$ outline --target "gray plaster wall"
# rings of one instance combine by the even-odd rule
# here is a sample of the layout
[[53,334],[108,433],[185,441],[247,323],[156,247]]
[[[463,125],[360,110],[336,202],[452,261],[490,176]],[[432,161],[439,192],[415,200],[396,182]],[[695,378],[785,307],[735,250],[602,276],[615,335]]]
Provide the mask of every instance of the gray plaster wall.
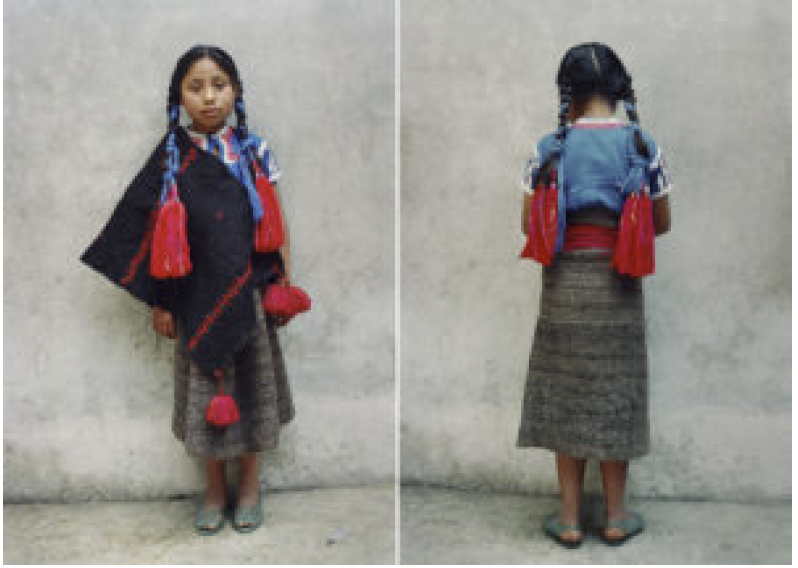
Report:
[[172,341],[155,339],[148,308],[79,262],[79,256],[103,226],[125,188],[165,131],[167,85],[178,57],[195,43],[219,44],[232,54],[243,78],[250,128],[268,138],[284,175],[280,184],[292,240],[293,279],[313,296],[313,308],[280,332],[297,408],[297,418],[283,431],[279,450],[264,455],[263,481],[270,487],[288,488],[383,482],[394,477],[394,4],[389,0],[231,0],[227,1],[149,0],[36,0],[6,4],[4,15],[4,329],[4,492],[6,499],[142,498],[199,491],[202,483],[201,468],[171,435]]
[[[401,339],[401,463],[403,481],[551,493],[557,489],[553,458],[548,451],[515,449],[527,363],[538,311],[540,267],[517,257],[525,241],[520,231],[521,177],[526,156],[538,138],[555,127],[557,108],[554,76],[566,48],[585,41],[602,41],[614,47],[634,78],[642,124],[651,131],[664,150],[674,182],[671,232],[657,241],[657,273],[645,280],[650,376],[651,455],[632,463],[630,492],[635,495],[746,499],[790,496],[791,438],[791,194],[790,3],[784,0],[663,1],[609,0],[437,0],[403,0],[401,27]],[[589,470],[592,489],[599,487],[595,469]]]

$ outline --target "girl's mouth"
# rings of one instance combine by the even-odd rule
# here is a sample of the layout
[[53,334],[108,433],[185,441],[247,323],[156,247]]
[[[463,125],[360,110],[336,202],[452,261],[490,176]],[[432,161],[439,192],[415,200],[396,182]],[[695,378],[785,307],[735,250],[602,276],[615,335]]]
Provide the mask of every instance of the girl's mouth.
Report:
[[216,109],[206,109],[201,111],[201,114],[206,117],[214,117],[218,115],[220,110]]

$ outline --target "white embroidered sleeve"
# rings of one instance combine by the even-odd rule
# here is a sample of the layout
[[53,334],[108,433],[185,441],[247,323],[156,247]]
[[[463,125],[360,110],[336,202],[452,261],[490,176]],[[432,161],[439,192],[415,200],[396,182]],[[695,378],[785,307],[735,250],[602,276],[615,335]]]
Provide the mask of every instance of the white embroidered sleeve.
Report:
[[524,170],[522,186],[525,192],[529,194],[532,194],[534,190],[533,183],[540,165],[540,159],[536,145],[527,160]]
[[281,170],[277,167],[273,153],[264,139],[258,149],[258,156],[263,170],[268,173],[269,182],[276,182],[281,178],[282,174]]
[[649,176],[652,199],[657,199],[669,194],[672,188],[671,180],[661,149],[658,148],[655,157],[649,165]]

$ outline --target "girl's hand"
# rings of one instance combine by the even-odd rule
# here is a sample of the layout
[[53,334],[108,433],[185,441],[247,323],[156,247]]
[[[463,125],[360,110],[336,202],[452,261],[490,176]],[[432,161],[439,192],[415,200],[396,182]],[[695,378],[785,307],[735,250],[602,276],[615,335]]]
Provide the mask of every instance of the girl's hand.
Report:
[[162,336],[173,339],[176,337],[174,319],[171,313],[155,305],[153,309],[152,319],[153,327],[156,333]]
[[291,319],[285,316],[279,316],[273,315],[269,317],[271,317],[273,322],[275,326],[280,327],[285,326],[289,321]]
[[524,235],[528,235],[530,211],[532,198],[532,194],[526,193],[525,192],[524,196],[522,212],[522,231]]
[[655,233],[656,237],[670,231],[671,219],[668,194],[663,197],[653,200],[653,213]]

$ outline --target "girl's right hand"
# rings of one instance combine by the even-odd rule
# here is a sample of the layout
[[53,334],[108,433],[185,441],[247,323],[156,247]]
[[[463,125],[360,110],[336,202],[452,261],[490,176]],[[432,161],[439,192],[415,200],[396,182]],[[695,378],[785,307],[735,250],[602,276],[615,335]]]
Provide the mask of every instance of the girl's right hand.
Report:
[[155,305],[153,309],[152,319],[153,327],[156,333],[162,336],[173,339],[176,337],[174,319],[171,313]]

